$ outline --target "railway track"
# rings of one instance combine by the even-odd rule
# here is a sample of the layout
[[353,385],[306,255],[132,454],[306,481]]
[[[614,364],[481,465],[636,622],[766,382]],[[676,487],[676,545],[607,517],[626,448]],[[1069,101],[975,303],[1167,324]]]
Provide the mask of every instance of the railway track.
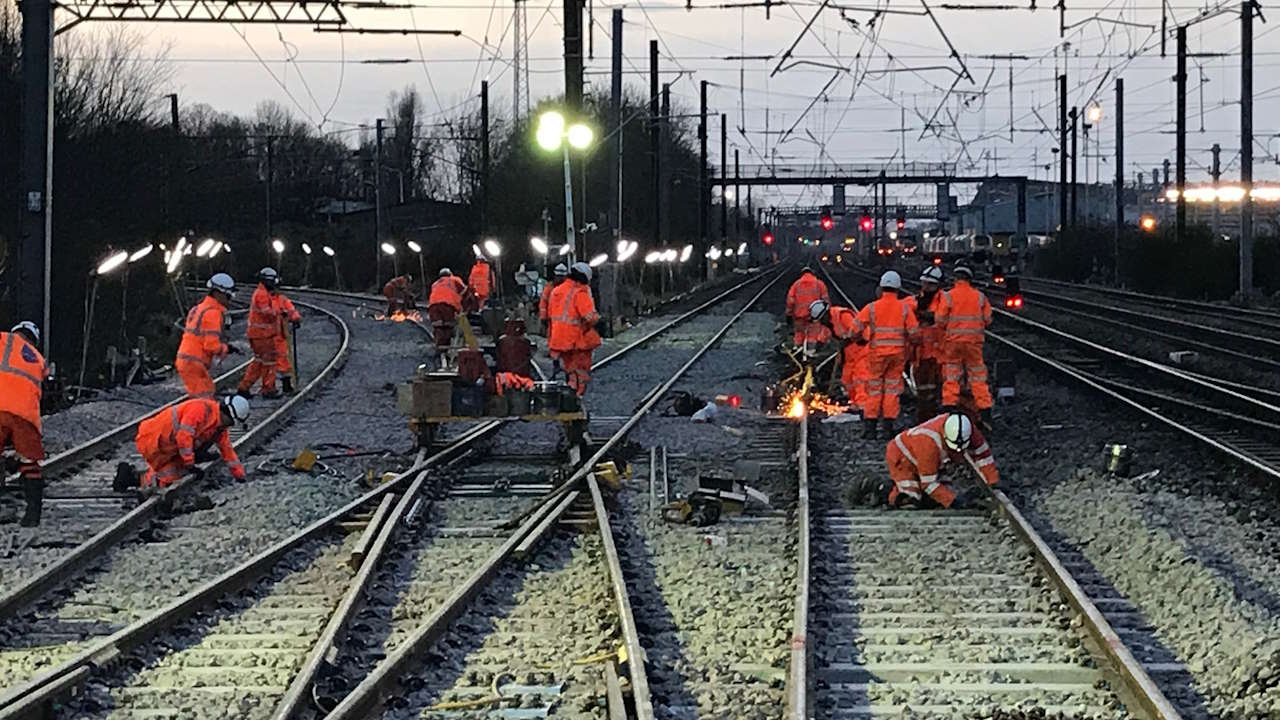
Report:
[[[107,715],[154,717],[310,717],[331,704],[337,718],[354,705],[377,704],[377,696],[462,613],[468,601],[498,593],[513,576],[507,558],[533,555],[546,564],[551,589],[562,576],[545,557],[573,556],[575,568],[591,567],[594,577],[612,545],[607,535],[565,536],[562,521],[581,521],[593,505],[574,507],[575,502],[599,495],[592,469],[666,392],[660,385],[643,398],[644,405],[563,483],[551,490],[553,473],[524,461],[524,482],[475,482],[476,478],[509,478],[514,468],[492,463],[466,469],[470,482],[450,482],[440,471],[476,455],[479,442],[499,431],[503,421],[484,422],[429,456],[424,450],[408,469],[326,517],[312,523],[146,617],[79,646],[79,654],[0,695],[0,718],[59,715],[79,718]],[[529,506],[528,494],[542,492],[526,521],[500,526],[516,505]],[[529,701],[565,702],[546,690],[538,694],[517,683],[513,690]],[[482,689],[505,692],[510,680],[490,677]],[[707,308],[760,278],[752,278],[703,305]],[[440,677],[435,691],[467,694],[466,685],[451,691]],[[627,347],[633,348],[662,332],[661,327]],[[671,328],[696,314],[696,309],[667,324]],[[610,604],[607,585],[595,598]],[[71,691],[84,689],[68,702]]]
[[1002,491],[989,492],[990,511],[925,511],[849,510],[837,502],[845,477],[831,463],[833,452],[808,457],[809,421],[806,417],[798,426],[800,499],[797,509],[800,554],[792,654],[789,668],[787,716],[791,718],[866,718],[899,716],[939,718],[996,717],[1130,717],[1180,718],[1150,675],[1179,670],[1153,658],[1144,646],[1128,647],[1133,608],[1076,559],[1056,556]]

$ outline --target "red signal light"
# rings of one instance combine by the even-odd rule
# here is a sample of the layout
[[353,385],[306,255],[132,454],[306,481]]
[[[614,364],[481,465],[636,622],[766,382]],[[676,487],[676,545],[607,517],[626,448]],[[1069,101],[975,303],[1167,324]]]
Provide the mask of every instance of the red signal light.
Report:
[[897,229],[900,230],[904,229],[905,225],[905,220],[899,218],[896,222]]
[[763,236],[762,241],[765,246],[771,246],[774,242],[775,238],[773,233],[765,233]]
[[933,259],[933,265],[937,266],[941,266],[943,262],[943,259],[939,256],[935,256]]
[[730,407],[735,408],[739,408],[741,405],[741,396],[734,394],[730,395],[728,399]]
[[873,223],[872,219],[868,216],[861,216],[860,225],[861,229],[866,232],[870,232],[873,228]]
[[1023,299],[1021,295],[1011,296],[1005,298],[1005,306],[1008,308],[1015,309],[1023,307]]
[[821,219],[821,226],[823,230],[831,230],[834,225],[833,219],[829,216],[823,216]]

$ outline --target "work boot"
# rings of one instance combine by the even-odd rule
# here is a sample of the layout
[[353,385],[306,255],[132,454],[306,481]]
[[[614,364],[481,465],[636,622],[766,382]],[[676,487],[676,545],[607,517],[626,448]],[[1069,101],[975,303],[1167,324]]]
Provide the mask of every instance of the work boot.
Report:
[[890,440],[896,435],[895,424],[894,419],[888,418],[882,418],[882,425],[883,439]]
[[22,479],[26,510],[19,524],[23,527],[38,527],[41,519],[44,484],[43,478],[24,478]]
[[251,389],[239,388],[235,391],[235,395],[243,398],[247,400],[252,399],[252,393]]
[[293,385],[293,380],[291,376],[287,375],[281,375],[279,378],[284,394],[292,395],[295,393],[295,389]]
[[979,410],[980,424],[983,432],[990,434],[993,430],[993,423],[992,410],[989,408]]
[[877,421],[874,417],[869,419],[865,418],[863,420],[863,432],[862,437],[865,439],[869,439],[874,440],[876,436],[876,427]]
[[136,470],[132,466],[127,463],[122,462],[117,465],[116,472],[112,488],[114,492],[121,493],[125,493],[139,488],[139,476]]
[[262,392],[260,396],[263,399],[277,399],[282,397],[282,392],[278,389],[274,389]]

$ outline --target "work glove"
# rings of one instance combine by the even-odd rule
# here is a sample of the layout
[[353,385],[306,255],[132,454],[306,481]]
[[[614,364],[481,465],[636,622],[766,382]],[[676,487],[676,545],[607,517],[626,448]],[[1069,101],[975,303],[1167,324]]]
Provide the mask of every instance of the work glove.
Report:
[[295,319],[290,321],[292,328],[296,330],[301,326],[301,319]]
[[195,482],[201,481],[205,475],[205,470],[201,467],[197,465],[194,465],[187,469],[187,476],[191,478]]
[[226,344],[226,350],[228,354],[237,355],[242,354],[242,350],[236,345],[232,344]]

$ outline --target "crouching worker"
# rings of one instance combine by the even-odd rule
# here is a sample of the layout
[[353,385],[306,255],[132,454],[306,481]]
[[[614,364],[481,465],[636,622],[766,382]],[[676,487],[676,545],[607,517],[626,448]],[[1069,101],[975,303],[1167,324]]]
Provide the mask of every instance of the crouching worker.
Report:
[[202,398],[189,400],[164,409],[141,422],[136,440],[137,447],[148,469],[139,486],[137,471],[123,462],[118,468],[113,489],[119,492],[138,487],[144,489],[167,488],[188,473],[200,474],[196,463],[214,444],[235,479],[245,480],[245,471],[233,447],[228,429],[235,423],[248,421],[250,408],[248,400],[237,394],[220,399]]
[[842,368],[841,381],[849,401],[854,408],[860,409],[866,400],[866,380],[868,347],[865,335],[865,328],[858,319],[856,312],[848,308],[830,305],[827,301],[820,299],[812,302],[809,309],[809,316],[812,322],[824,324],[842,344]]
[[894,507],[914,507],[920,505],[926,497],[945,509],[951,507],[958,495],[949,482],[942,479],[940,474],[949,464],[972,465],[989,487],[998,483],[998,473],[989,445],[968,417],[961,413],[945,413],[899,433],[886,447],[886,462],[893,487],[889,489],[888,503]]

